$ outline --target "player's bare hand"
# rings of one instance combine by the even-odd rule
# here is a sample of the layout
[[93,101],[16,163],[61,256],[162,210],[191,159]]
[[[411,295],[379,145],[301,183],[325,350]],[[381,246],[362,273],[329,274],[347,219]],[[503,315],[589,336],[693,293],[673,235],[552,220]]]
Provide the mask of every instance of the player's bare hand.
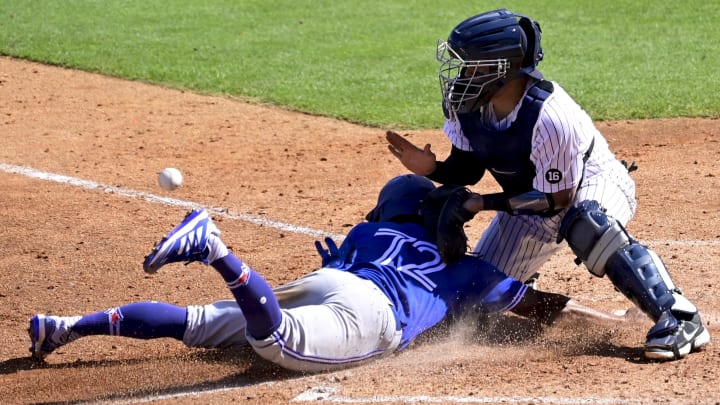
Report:
[[428,175],[434,171],[436,167],[436,156],[431,150],[431,145],[427,143],[423,149],[416,146],[399,134],[393,131],[387,131],[386,138],[389,143],[388,148],[393,155],[409,170],[415,174],[424,176]]

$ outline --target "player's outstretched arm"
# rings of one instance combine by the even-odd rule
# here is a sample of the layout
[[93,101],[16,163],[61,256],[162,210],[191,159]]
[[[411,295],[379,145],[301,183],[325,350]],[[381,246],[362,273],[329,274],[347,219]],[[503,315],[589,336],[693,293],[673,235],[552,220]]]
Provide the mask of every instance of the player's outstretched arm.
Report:
[[592,321],[613,322],[624,322],[628,321],[627,317],[615,315],[601,311],[585,306],[574,300],[566,296],[559,294],[541,291],[529,288],[521,301],[511,312],[524,317],[535,320],[542,324],[549,325],[561,319],[572,319]]

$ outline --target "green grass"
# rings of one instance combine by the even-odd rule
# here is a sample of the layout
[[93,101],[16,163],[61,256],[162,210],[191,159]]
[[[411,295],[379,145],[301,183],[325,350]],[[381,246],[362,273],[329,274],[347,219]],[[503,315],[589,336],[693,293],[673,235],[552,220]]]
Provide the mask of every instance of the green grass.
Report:
[[411,128],[435,128],[442,124],[436,62],[434,56],[436,41],[461,20],[473,14],[502,6],[533,16],[543,26],[546,60],[539,65],[547,77],[562,84],[596,120],[684,116],[719,116],[720,94],[715,88],[720,81],[720,55],[715,49],[720,40],[716,24],[720,3],[703,0],[661,2],[646,0],[604,2],[581,0],[482,2],[439,2],[431,0],[304,1],[248,0],[235,1],[157,0],[98,1],[84,0],[0,0],[0,54],[206,93],[230,95],[375,126]]

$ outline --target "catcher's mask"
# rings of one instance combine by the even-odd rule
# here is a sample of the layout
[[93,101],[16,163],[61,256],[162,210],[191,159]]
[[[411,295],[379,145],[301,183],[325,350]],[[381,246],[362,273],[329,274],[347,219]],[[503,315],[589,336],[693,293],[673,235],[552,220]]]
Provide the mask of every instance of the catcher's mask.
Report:
[[366,216],[366,220],[370,222],[389,222],[396,218],[403,217],[418,216],[422,200],[435,188],[434,183],[427,178],[413,174],[404,174],[396,177],[390,180],[381,190],[379,194],[377,204]]
[[543,75],[534,68],[544,58],[540,44],[541,32],[539,24],[527,17],[503,9],[499,9],[470,17],[456,26],[446,41],[439,39],[435,58],[440,62],[439,77],[445,108],[455,113],[464,113],[479,110],[506,83],[522,73],[541,80]]

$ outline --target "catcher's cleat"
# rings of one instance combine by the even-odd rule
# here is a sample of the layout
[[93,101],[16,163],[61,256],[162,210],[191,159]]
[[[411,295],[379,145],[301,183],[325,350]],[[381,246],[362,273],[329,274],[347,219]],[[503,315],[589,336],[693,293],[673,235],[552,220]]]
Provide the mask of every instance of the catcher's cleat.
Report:
[[72,336],[71,328],[81,317],[64,317],[48,316],[40,314],[33,316],[30,320],[30,325],[28,331],[31,342],[30,350],[32,357],[38,360],[42,360],[49,354],[59,347],[71,341],[76,336]]
[[154,247],[151,253],[145,259],[143,265],[144,271],[148,273],[154,273],[167,263],[185,262],[186,264],[197,261],[208,264],[207,258],[209,253],[208,238],[210,234],[218,236],[220,232],[205,209],[194,209],[186,216],[182,222],[178,225]]
[[704,326],[698,313],[690,314],[686,314],[680,313],[674,314],[670,311],[666,311],[661,316],[657,323],[648,333],[645,345],[645,357],[654,360],[674,360],[682,358],[689,354],[690,352],[698,350],[710,342],[710,335],[708,330]]

